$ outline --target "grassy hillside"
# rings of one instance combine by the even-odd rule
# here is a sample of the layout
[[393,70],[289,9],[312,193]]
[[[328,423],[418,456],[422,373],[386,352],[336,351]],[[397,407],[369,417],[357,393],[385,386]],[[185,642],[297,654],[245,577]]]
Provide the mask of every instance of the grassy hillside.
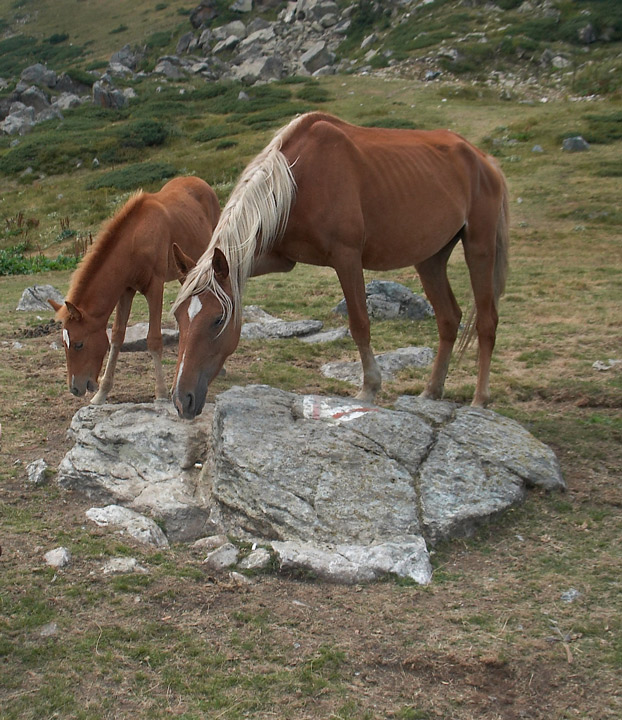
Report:
[[[143,78],[125,81],[138,95],[124,110],[101,110],[85,104],[19,138],[0,137],[0,276],[3,265],[80,254],[99,227],[138,186],[155,191],[170,174],[195,173],[211,183],[224,203],[243,165],[263,147],[276,128],[304,109],[323,108],[356,123],[455,129],[495,156],[509,181],[511,213],[510,272],[491,372],[492,409],[516,419],[556,451],[569,489],[565,495],[529,492],[526,503],[471,537],[435,548],[433,584],[424,588],[389,580],[367,587],[337,587],[269,572],[240,579],[207,571],[202,554],[183,544],[158,552],[86,521],[84,511],[94,503],[50,483],[34,488],[26,482],[26,464],[43,457],[53,473],[71,445],[66,433],[74,413],[89,400],[68,393],[61,335],[50,314],[14,310],[25,286],[50,283],[67,292],[70,269],[0,277],[0,545],[0,715],[8,720],[106,720],[113,717],[210,719],[471,720],[616,720],[621,717],[622,625],[622,488],[622,365],[620,361],[622,103],[619,91],[581,100],[569,86],[540,96],[516,90],[506,95],[487,85],[488,58],[473,73],[445,73],[438,82],[420,82],[377,60],[379,74],[300,78],[245,90],[251,100],[238,100],[241,85]],[[128,41],[187,28],[187,5],[106,0],[0,0],[1,26],[37,39],[22,48],[79,49],[73,60],[49,62],[56,69],[95,66]],[[236,384],[263,383],[302,393],[353,394],[352,386],[322,377],[324,362],[357,359],[353,343],[346,339],[321,345],[243,340],[208,397]],[[245,300],[285,319],[315,318],[331,328],[342,323],[331,310],[342,296],[333,270],[298,266],[292,273],[267,275],[250,281]],[[436,2],[417,11],[429,34],[439,32],[435,47],[398,48],[405,40],[378,15],[354,27],[361,37],[374,27],[397,52],[430,54],[450,31],[461,35],[486,9],[475,3]],[[110,402],[151,402],[154,385],[147,353],[123,353]],[[372,339],[377,353],[411,344],[437,346],[437,329],[432,320],[373,322]],[[447,399],[468,403],[474,388],[476,350],[459,365],[452,361],[447,384]],[[390,407],[398,395],[422,391],[429,370],[415,368],[384,384],[378,403]],[[450,279],[463,309],[470,304],[469,278],[458,246],[450,263]],[[136,557],[145,573],[104,574],[103,561],[116,556]],[[73,562],[59,571],[45,566],[44,553],[60,545],[70,548]],[[557,46],[586,59],[620,46],[604,42],[588,51],[556,38]],[[591,143],[587,153],[562,152],[563,138],[580,133]],[[413,267],[382,275],[421,291]],[[616,5],[586,1],[555,3],[569,11]],[[169,381],[176,361],[176,347],[168,347],[164,359]],[[131,322],[146,319],[146,302],[136,299]],[[353,40],[350,52],[360,65],[367,63]],[[179,287],[170,283],[164,305],[169,307]],[[518,21],[517,2],[500,0]],[[620,78],[598,63],[593,72]],[[434,12],[447,27],[431,27]],[[70,42],[50,37],[71,33]]]
[[46,62],[54,70],[64,70],[75,65],[84,69],[105,66],[111,54],[126,44],[142,46],[153,42],[162,51],[174,49],[174,38],[190,29],[189,14],[195,4],[179,0],[168,0],[161,2],[114,0],[17,0],[0,0],[0,28],[5,38],[0,44],[0,76],[14,74],[15,70],[34,62]]

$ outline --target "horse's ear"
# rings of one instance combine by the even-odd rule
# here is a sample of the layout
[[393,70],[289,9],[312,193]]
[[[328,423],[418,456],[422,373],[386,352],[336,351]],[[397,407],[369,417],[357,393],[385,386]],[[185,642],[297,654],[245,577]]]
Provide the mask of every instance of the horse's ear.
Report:
[[196,263],[193,259],[183,252],[183,250],[175,243],[173,243],[172,247],[174,259],[176,265],[180,276],[179,279],[182,284],[184,283],[189,272],[195,267]]
[[56,312],[60,311],[63,306],[54,300],[50,298],[48,298],[48,302],[49,304],[54,310]]
[[223,252],[219,248],[215,248],[212,261],[212,265],[216,279],[221,284],[229,277],[229,266],[226,258]]
[[69,313],[70,319],[75,321],[79,321],[83,319],[83,314],[81,310],[70,302],[66,301],[65,305]]

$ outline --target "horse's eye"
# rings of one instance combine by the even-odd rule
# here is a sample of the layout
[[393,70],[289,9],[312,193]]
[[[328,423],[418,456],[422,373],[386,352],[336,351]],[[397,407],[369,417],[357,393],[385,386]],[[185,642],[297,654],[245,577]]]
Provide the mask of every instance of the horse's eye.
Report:
[[75,342],[73,345],[75,350],[80,350],[83,348],[84,344],[83,342]]
[[220,327],[224,324],[225,316],[226,315],[222,314],[216,318],[213,323],[214,328],[215,327]]

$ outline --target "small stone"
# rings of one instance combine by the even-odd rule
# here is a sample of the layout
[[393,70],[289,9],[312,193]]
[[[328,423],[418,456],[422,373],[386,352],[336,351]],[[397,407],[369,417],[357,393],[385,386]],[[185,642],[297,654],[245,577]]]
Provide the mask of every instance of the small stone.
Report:
[[204,552],[208,552],[219,548],[228,543],[228,538],[224,535],[213,535],[196,540],[192,546],[195,549]]
[[239,563],[239,568],[247,570],[258,570],[265,569],[269,564],[271,560],[270,552],[264,548],[258,548],[253,551]]
[[141,573],[148,573],[147,569],[140,565],[135,558],[121,557],[112,558],[103,564],[102,568],[103,574]]
[[567,152],[581,152],[589,150],[589,144],[580,136],[565,138],[562,145],[562,149]]
[[575,588],[571,588],[564,592],[560,594],[560,598],[563,602],[570,603],[574,602],[576,600],[581,597],[581,593]]
[[58,625],[54,622],[50,622],[42,627],[39,632],[40,637],[46,638],[48,637],[52,637],[58,634]]
[[66,547],[59,547],[46,553],[44,557],[47,564],[52,567],[59,568],[67,566],[71,561],[71,553]]
[[44,459],[40,459],[26,465],[27,476],[27,480],[31,485],[39,486],[45,484],[49,478],[50,474],[50,471],[47,464]]
[[210,569],[214,571],[221,571],[237,563],[239,552],[237,548],[232,543],[228,543],[209,553],[203,562]]

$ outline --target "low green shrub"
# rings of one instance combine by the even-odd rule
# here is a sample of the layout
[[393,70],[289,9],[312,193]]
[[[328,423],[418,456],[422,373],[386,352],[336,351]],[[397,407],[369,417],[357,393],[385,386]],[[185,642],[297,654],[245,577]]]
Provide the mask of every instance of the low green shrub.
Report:
[[91,190],[102,188],[114,188],[120,190],[136,190],[144,186],[170,178],[178,174],[176,168],[169,163],[161,162],[145,162],[132,165],[121,169],[110,171],[86,183],[86,189]]
[[150,119],[143,119],[129,123],[119,131],[119,136],[123,145],[127,147],[135,148],[154,147],[163,145],[169,136],[170,132],[168,128],[162,123],[156,120]]
[[54,259],[46,257],[42,255],[28,256],[25,255],[26,244],[22,243],[5,249],[0,249],[0,276],[18,275],[29,274],[47,271],[66,270],[74,269],[77,265],[79,258],[61,254]]

